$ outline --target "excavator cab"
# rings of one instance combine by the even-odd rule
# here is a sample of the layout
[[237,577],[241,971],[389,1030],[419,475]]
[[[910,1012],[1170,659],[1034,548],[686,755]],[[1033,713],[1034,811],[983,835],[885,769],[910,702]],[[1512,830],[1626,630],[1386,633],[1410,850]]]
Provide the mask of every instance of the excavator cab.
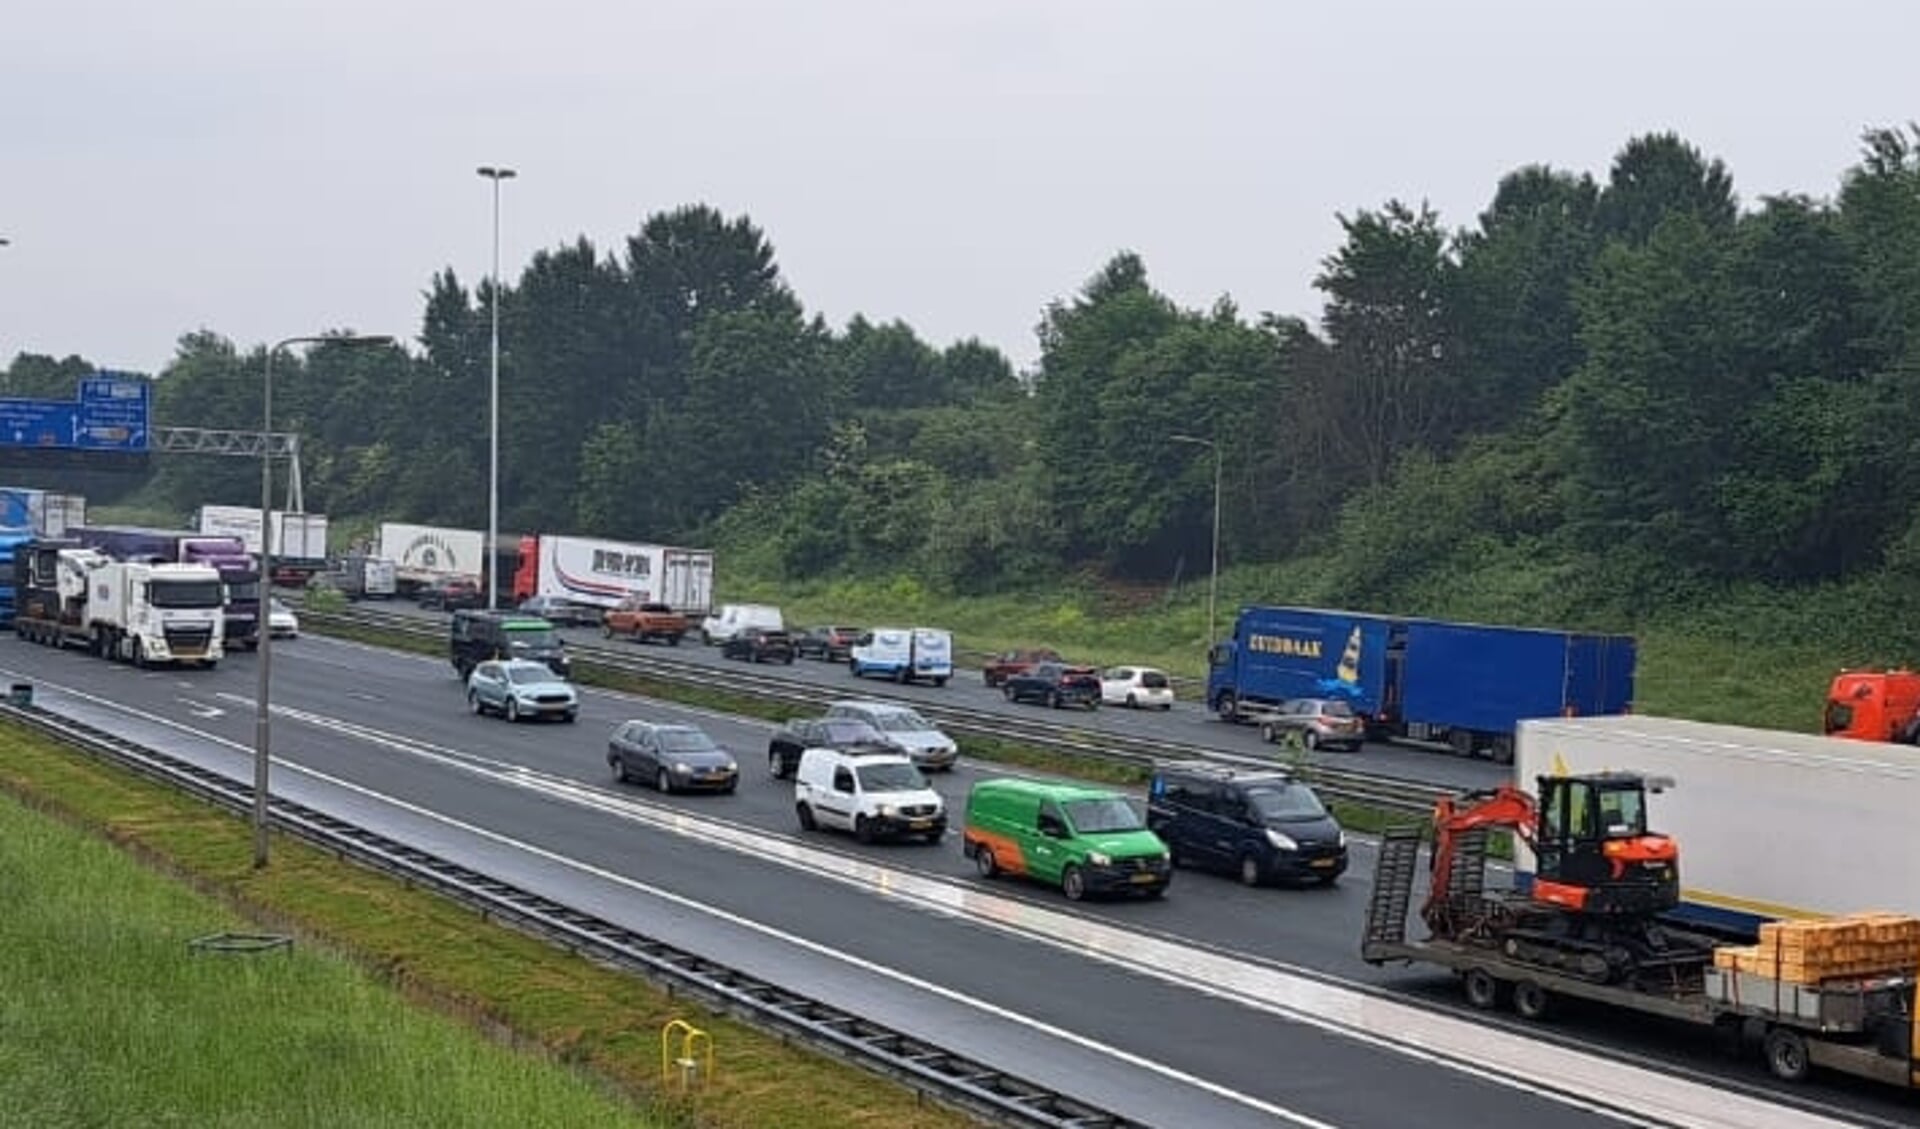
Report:
[[1679,898],[1677,846],[1671,838],[1648,831],[1646,795],[1650,786],[1657,792],[1664,783],[1631,773],[1605,773],[1581,776],[1543,776],[1538,779],[1537,821],[1532,844],[1537,858],[1532,898],[1579,913],[1607,916],[1648,916],[1676,907]]

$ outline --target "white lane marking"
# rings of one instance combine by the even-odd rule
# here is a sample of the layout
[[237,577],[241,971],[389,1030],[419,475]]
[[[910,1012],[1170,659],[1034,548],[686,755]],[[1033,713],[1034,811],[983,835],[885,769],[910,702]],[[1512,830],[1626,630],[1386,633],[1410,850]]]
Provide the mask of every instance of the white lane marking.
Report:
[[[337,777],[272,757],[276,765],[426,819],[713,918],[807,952],[1006,1021],[1306,1129],[1339,1129],[1335,1124],[1283,1107],[992,1003],[701,902],[413,804]],[[142,710],[46,682],[50,687],[109,709],[187,733],[242,754],[252,755],[249,747]],[[417,755],[427,755],[400,738],[381,739],[355,734],[363,739]],[[500,776],[450,758],[439,758],[468,771]],[[297,721],[299,711],[285,711]]]
[[[1309,977],[1248,963],[936,879],[806,847],[677,809],[661,809],[512,764],[296,709],[275,707],[276,713],[507,785],[545,793],[640,823],[837,880],[978,924],[984,924],[1400,1054],[1630,1124],[1687,1126],[1691,1129],[1840,1126],[1842,1122],[1513,1033],[1475,1024]],[[987,1003],[711,907],[296,764],[289,769],[413,813],[690,908],[979,1009],[1300,1124],[1323,1124],[1246,1095]],[[145,717],[138,709],[79,694],[108,707]],[[250,704],[252,699],[222,692],[219,697]],[[247,752],[242,745],[207,735],[218,743]],[[189,726],[150,718],[194,734]]]
[[226,713],[224,709],[194,700],[180,695],[176,700],[187,706],[190,713],[197,717],[204,719],[210,719],[222,716]]
[[[1443,1015],[1277,967],[1258,965],[934,878],[816,849],[676,808],[657,807],[516,764],[301,710],[286,709],[288,717],[477,776],[541,793],[690,839],[835,880],[947,916],[991,927],[1383,1049],[1630,1124],[1668,1124],[1710,1129],[1769,1126],[1836,1126],[1842,1123],[1697,1082],[1673,1078],[1623,1062]],[[1626,1111],[1655,1104],[1651,1120]]]

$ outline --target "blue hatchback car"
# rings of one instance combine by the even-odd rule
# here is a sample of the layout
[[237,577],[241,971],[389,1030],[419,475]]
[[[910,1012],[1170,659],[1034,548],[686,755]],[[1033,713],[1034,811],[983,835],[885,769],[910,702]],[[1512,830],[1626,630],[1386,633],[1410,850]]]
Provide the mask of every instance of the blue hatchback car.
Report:
[[469,706],[477,714],[495,713],[510,721],[534,718],[558,718],[567,722],[577,721],[578,700],[574,685],[555,673],[544,663],[526,660],[495,660],[479,663],[469,676],[467,694]]

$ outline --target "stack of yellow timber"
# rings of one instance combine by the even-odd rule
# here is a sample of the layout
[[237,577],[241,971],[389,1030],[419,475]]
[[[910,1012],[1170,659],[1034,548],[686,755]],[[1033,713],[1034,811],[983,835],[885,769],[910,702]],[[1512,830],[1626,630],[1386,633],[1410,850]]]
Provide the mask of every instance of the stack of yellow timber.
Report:
[[1796,984],[1815,984],[1828,979],[1885,974],[1911,975],[1920,968],[1920,919],[1891,913],[1871,912],[1818,920],[1791,920],[1762,924],[1758,946],[1716,948],[1714,966]]

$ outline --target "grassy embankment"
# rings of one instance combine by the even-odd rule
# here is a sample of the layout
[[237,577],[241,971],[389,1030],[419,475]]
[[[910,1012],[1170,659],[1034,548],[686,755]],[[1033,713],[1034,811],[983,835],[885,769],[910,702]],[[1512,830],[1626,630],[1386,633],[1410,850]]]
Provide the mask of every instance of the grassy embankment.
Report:
[[[453,904],[288,841],[276,840],[271,868],[251,870],[249,829],[239,819],[115,771],[20,728],[0,725],[0,787],[57,820],[0,796],[0,868],[9,907],[0,918],[0,1009],[8,1036],[0,1041],[0,1124],[51,1126],[119,1124],[468,1126],[603,1125],[735,1127],[960,1126],[964,1118],[920,1104],[901,1088],[692,1008],[640,981],[480,920]],[[692,1102],[659,1086],[660,1028],[679,1017],[712,1033],[719,1062],[712,1088]],[[189,939],[224,931],[255,931],[261,924],[299,937],[292,954],[219,955],[189,952]],[[107,839],[150,863],[145,869],[105,845]]]

